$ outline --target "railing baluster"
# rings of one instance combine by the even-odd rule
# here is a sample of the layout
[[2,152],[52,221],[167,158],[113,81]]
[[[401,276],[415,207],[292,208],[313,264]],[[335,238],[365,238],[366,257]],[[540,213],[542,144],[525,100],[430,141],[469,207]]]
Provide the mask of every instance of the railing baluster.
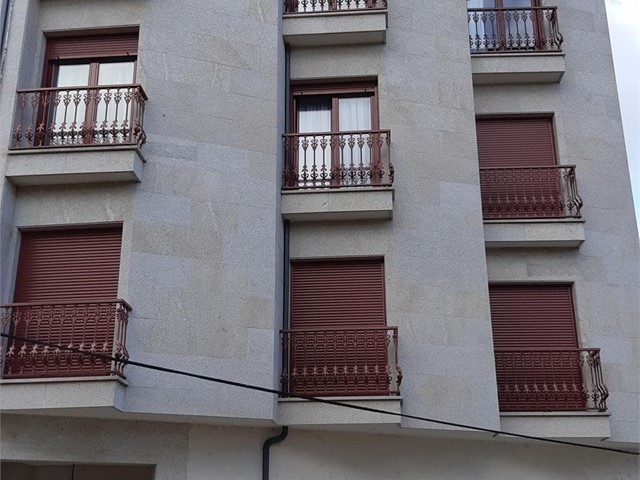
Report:
[[468,9],[469,41],[471,52],[475,54],[488,53],[511,52],[561,51],[563,39],[558,27],[557,14],[557,7],[542,7],[516,8],[476,8]]
[[[122,360],[129,359],[126,347],[126,332],[129,312],[132,308],[122,300],[98,300],[94,301],[61,303],[38,303],[8,304],[0,306],[0,318],[3,330],[14,336],[56,345],[52,347],[22,341],[14,338],[8,340],[6,353],[2,359],[3,365],[3,377],[8,378],[25,378],[118,375],[124,378]],[[81,353],[92,352],[113,356],[119,361],[105,360]]]
[[390,133],[387,129],[373,131],[356,131],[285,134],[282,138],[285,156],[285,165],[283,173],[283,188],[320,188],[341,187],[392,186],[394,171],[390,156]]
[[281,386],[285,392],[306,395],[398,395],[402,377],[402,371],[398,363],[398,342],[397,327],[379,327],[375,328],[295,330],[281,330],[281,338],[283,362],[281,380]]
[[580,218],[583,202],[578,193],[574,165],[567,166],[495,167],[480,167],[480,182],[482,199],[483,215],[485,219],[532,218]]
[[600,359],[600,350],[591,348],[557,349],[495,349],[495,361],[498,384],[498,397],[501,411],[606,411],[606,401],[608,397],[608,390],[603,380]]
[[61,88],[57,87],[17,91],[17,109],[13,129],[13,138],[10,149],[47,148],[99,145],[121,145],[126,144],[140,146],[145,143],[146,137],[143,127],[144,106],[147,98],[140,85],[114,85],[108,86]]
[[284,0],[284,14],[327,13],[346,11],[380,9],[387,9],[387,0]]

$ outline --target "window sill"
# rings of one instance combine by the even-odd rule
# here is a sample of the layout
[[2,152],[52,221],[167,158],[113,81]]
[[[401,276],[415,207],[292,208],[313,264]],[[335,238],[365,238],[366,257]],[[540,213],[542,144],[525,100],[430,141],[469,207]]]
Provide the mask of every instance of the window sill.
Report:
[[484,220],[485,247],[489,249],[496,248],[534,248],[538,247],[567,248],[578,248],[585,240],[584,220],[580,219],[548,219]]
[[283,16],[283,35],[285,43],[297,47],[305,47],[331,45],[370,44],[384,44],[386,40],[387,18],[387,11],[379,9],[365,10],[345,12],[309,13],[297,13]]
[[143,166],[145,160],[138,147],[133,145],[111,145],[107,146],[94,146],[61,148],[8,150],[7,163],[5,176],[14,184],[20,186],[95,183],[118,182],[140,182],[142,178]]
[[[288,398],[281,398],[278,402],[278,415],[277,420],[279,424],[292,426],[299,425],[360,425],[400,425],[400,417],[393,415],[385,415],[314,402],[302,399]],[[327,400],[339,401],[347,404],[368,407],[401,414],[402,396],[366,396],[364,397],[326,397]]]
[[537,53],[497,53],[471,54],[473,85],[496,84],[533,83],[559,83],[565,72],[565,54],[557,52],[541,52]]
[[282,218],[292,221],[320,221],[343,220],[382,219],[391,219],[393,215],[393,206],[394,190],[390,187],[363,187],[357,188],[318,189],[300,190],[282,190]]
[[502,430],[510,432],[547,438],[578,438],[605,439],[611,437],[610,418],[610,413],[606,412],[505,412],[500,414]]

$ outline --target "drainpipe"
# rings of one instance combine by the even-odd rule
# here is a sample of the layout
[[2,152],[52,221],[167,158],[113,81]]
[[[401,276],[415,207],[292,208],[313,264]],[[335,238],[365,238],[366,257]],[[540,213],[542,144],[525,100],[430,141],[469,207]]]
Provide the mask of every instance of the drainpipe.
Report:
[[286,438],[288,434],[288,426],[283,426],[280,434],[276,436],[267,439],[263,445],[262,464],[262,480],[269,480],[270,476],[269,472],[270,468],[270,455],[269,451],[271,446],[278,443],[282,442]]
[[3,69],[7,52],[8,43],[9,27],[9,21],[11,14],[13,4],[13,0],[2,0],[2,10],[1,14],[2,18],[2,23],[0,33],[0,83],[1,85],[3,74]]

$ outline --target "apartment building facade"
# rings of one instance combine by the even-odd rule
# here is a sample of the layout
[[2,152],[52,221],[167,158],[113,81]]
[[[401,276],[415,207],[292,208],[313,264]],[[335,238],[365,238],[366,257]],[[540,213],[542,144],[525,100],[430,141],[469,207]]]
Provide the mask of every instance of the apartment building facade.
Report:
[[[1,299],[4,338],[1,385],[2,477],[11,480],[48,478],[225,479],[257,478],[262,470],[277,479],[500,478],[637,478],[637,456],[510,438],[471,427],[636,451],[640,440],[639,383],[640,259],[629,178],[603,0],[293,0],[116,0],[109,2],[70,0],[16,0],[7,2],[3,67],[0,76]],[[85,355],[80,350],[283,391],[277,395],[161,372]],[[337,399],[355,405],[465,425],[460,427],[306,401],[300,395]],[[270,465],[262,465],[263,444],[287,426],[289,435],[270,448]]]

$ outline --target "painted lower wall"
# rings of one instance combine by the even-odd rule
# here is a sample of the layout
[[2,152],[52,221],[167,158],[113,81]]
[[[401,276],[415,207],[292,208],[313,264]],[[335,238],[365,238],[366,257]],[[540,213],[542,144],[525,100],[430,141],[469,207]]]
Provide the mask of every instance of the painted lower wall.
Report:
[[[292,429],[284,442],[271,448],[271,478],[275,480],[316,479],[372,480],[429,478],[446,479],[533,479],[550,480],[591,479],[638,479],[638,457],[570,447],[491,440],[467,440],[379,435],[301,430]],[[4,462],[110,464],[155,467],[155,480],[227,480],[260,478],[261,469],[261,446],[267,438],[278,433],[277,429],[263,429],[199,426],[182,424],[4,416],[2,420],[2,458]],[[15,465],[3,469],[3,480],[28,480]]]

